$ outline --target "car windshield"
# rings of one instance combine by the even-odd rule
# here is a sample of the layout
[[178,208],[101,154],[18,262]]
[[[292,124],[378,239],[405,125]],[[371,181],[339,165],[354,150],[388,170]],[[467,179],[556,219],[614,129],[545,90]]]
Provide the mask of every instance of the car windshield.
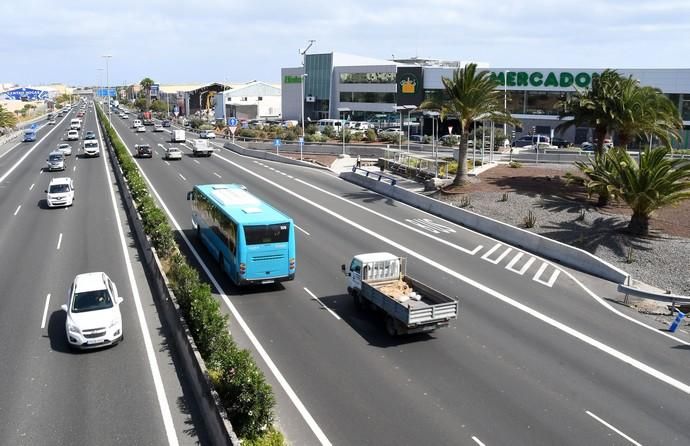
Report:
[[97,290],[79,293],[75,293],[72,309],[72,313],[78,313],[99,310],[113,307],[113,303],[107,290],[103,289],[104,290]]
[[62,159],[62,155],[54,154],[49,156],[49,161],[55,162],[57,161],[61,161]]
[[56,185],[51,185],[49,189],[49,193],[64,193],[69,192],[69,185],[65,184],[54,184]]

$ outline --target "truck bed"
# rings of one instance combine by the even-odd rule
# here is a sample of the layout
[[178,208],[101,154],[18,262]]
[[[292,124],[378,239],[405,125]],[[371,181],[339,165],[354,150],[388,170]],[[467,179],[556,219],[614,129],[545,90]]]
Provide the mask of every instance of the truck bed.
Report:
[[[364,297],[371,301],[389,315],[396,319],[408,328],[457,318],[458,308],[457,300],[438,291],[408,276],[404,276],[401,280],[369,281],[363,281],[362,284]],[[421,296],[421,300],[416,300],[409,298],[405,299],[403,292],[409,293],[410,289]]]

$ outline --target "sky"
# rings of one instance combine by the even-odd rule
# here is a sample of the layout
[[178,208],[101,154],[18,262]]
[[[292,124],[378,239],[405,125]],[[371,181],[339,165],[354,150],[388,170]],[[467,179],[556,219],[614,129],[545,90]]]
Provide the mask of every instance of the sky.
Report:
[[341,52],[383,59],[413,57],[484,62],[498,68],[690,68],[690,0],[508,0],[488,1],[466,0],[348,0],[339,2],[262,0],[258,1],[214,0],[193,1],[129,0],[104,1],[2,0],[0,7],[0,83],[93,85],[106,83],[106,54],[108,84],[137,83],[146,76],[162,84],[219,82],[238,83],[256,80],[279,84],[281,68],[300,66],[299,52],[310,39],[316,40],[309,53]]

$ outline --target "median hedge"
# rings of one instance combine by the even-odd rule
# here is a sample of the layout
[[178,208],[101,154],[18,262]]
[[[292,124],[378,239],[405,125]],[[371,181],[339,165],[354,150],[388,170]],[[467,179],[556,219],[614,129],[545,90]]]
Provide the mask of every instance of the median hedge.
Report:
[[157,207],[137,166],[127,149],[108,122],[103,112],[97,107],[99,118],[113,147],[134,201],[141,216],[144,228],[158,254],[168,266],[166,271],[182,314],[186,321],[192,336],[207,367],[211,381],[219,396],[237,435],[257,445],[265,444],[282,445],[284,441],[282,434],[273,428],[275,399],[270,386],[248,351],[238,347],[227,329],[228,317],[221,312],[219,302],[214,298],[209,285],[201,281],[197,270],[190,266],[180,252],[164,212]]

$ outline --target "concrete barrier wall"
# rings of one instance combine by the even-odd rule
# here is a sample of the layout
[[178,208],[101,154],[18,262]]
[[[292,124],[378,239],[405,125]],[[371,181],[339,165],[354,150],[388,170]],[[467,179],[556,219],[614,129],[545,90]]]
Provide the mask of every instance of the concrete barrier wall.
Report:
[[225,148],[246,156],[280,162],[282,163],[317,168],[325,170],[330,170],[326,167],[321,165],[285,157],[275,153],[263,150],[257,150],[243,147],[237,144],[231,142],[227,142],[222,146]]
[[[191,392],[198,410],[201,425],[197,427],[204,432],[211,444],[225,444],[240,445],[218,395],[212,387],[205,364],[198,352],[185,321],[180,315],[179,308],[159,260],[144,230],[143,223],[137,211],[109,139],[105,136],[105,141],[127,216],[143,257],[142,262],[153,286],[152,293],[158,313],[162,317],[175,357],[175,364],[181,368],[181,375]],[[101,129],[105,135],[105,129],[101,125]]]
[[507,224],[442,202],[438,200],[431,198],[348,171],[340,174],[341,178],[351,182],[451,221],[538,255],[557,261],[562,264],[587,273],[618,283],[628,284],[631,278],[628,273],[606,262],[586,251]]

